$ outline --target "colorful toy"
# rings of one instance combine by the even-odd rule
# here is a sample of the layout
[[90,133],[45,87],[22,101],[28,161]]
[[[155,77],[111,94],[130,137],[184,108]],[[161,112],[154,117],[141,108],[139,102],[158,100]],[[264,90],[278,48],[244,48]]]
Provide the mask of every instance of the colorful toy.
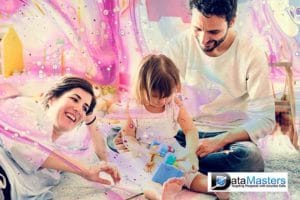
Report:
[[152,176],[152,181],[162,184],[170,178],[177,177],[182,177],[184,174],[184,172],[180,170],[173,165],[174,164],[176,160],[176,156],[172,153],[167,153],[164,160],[158,167],[154,173],[153,178]]
[[156,140],[154,140],[151,144],[149,148],[150,158],[149,162],[147,162],[146,166],[145,171],[150,172],[152,172],[155,166],[155,163],[159,163],[162,162],[162,158],[169,152],[174,153],[175,151],[176,150],[172,147],[168,145],[161,143]]
[[[150,155],[150,160],[146,165],[146,169],[144,169],[148,172],[152,172],[154,168],[155,170],[152,179],[152,181],[162,184],[170,178],[175,177],[182,177],[184,173],[183,171],[179,170],[176,166],[176,157],[174,154],[175,150],[172,146],[161,143],[156,140],[154,140],[151,144],[149,149]],[[155,166],[159,166],[155,168]]]
[[165,157],[165,155],[169,152],[174,153],[175,151],[176,150],[172,147],[168,145],[161,143],[156,140],[155,140],[151,143],[150,148],[151,153],[158,153],[161,157]]

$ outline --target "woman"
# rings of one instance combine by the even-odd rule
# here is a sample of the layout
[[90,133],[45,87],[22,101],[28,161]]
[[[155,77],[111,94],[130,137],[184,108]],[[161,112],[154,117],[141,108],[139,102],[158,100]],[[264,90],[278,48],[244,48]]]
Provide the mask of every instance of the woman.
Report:
[[[88,126],[94,143],[102,141],[99,132],[97,135],[95,123],[96,117],[92,113],[95,106],[96,102],[92,87],[90,83],[83,79],[75,77],[67,77],[45,94],[44,99],[42,104],[33,100],[32,98],[20,97],[9,99],[1,103],[0,108],[0,172],[3,178],[0,182],[4,183],[5,188],[3,192],[7,199],[52,199],[53,195],[50,189],[59,183],[60,176],[60,172],[64,171],[74,173],[90,181],[106,184],[110,184],[110,181],[99,176],[99,172],[105,172],[109,174],[115,183],[120,180],[119,171],[109,163],[103,162],[93,166],[87,166],[72,158],[61,153],[56,147],[61,146],[61,143],[68,145],[59,139],[64,135],[73,132],[79,126],[84,123]],[[96,153],[102,159],[106,160],[104,145],[97,145]]]

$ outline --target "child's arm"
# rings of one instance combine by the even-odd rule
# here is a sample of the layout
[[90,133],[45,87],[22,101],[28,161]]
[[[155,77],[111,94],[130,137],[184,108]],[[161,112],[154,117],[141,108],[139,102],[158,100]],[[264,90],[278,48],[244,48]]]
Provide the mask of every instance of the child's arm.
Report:
[[196,127],[193,122],[192,118],[191,117],[184,106],[182,101],[179,98],[175,97],[175,102],[179,108],[178,120],[177,118],[177,120],[182,130],[185,135],[186,139],[186,147],[189,153],[188,156],[191,163],[194,167],[196,169],[198,169],[198,159],[196,155],[196,151],[198,147],[198,140],[199,142],[198,135],[198,131]]
[[131,117],[128,117],[126,124],[121,131],[123,142],[123,143],[128,150],[135,156],[139,156],[139,157],[143,156],[148,155],[147,150],[143,147],[140,144],[137,140],[136,137],[136,128],[134,123]]

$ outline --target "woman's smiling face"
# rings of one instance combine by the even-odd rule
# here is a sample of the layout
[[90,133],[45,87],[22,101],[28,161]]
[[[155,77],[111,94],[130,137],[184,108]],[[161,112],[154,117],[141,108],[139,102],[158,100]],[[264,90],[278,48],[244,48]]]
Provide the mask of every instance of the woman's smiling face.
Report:
[[92,96],[84,90],[80,88],[75,88],[66,92],[61,96],[57,98],[55,97],[51,98],[48,103],[49,107],[48,112],[50,117],[51,116],[54,123],[54,129],[58,132],[65,132],[69,131],[73,129],[83,121],[86,117],[86,113],[90,106],[92,100]]

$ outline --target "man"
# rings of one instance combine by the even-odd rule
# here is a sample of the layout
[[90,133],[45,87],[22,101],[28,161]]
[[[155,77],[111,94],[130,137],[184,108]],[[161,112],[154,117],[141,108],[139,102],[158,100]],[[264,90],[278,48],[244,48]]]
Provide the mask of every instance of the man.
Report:
[[[242,38],[233,28],[236,18],[237,0],[191,0],[190,5],[192,13],[191,28],[172,40],[168,45],[164,52],[179,68],[184,81],[191,88],[195,89],[194,94],[198,94],[205,104],[201,106],[194,118],[195,123],[199,130],[200,141],[196,152],[199,157],[199,171],[205,174],[211,172],[264,171],[264,162],[259,150],[256,145],[259,139],[272,132],[275,124],[275,114],[274,101],[268,75],[268,63],[264,51],[251,42]],[[192,184],[200,184],[203,188],[196,192],[207,192],[207,178],[204,174],[199,180],[194,180]],[[118,149],[124,149],[120,133],[114,142]],[[181,144],[185,146],[185,137],[180,131],[176,137]],[[227,193],[217,193],[218,199],[228,199]],[[203,97],[211,100],[203,101]]]
[[[208,91],[217,90],[218,94],[213,100],[201,106],[194,119],[199,131],[200,142],[196,153],[199,157],[199,170],[203,173],[211,172],[264,171],[264,162],[256,145],[258,139],[272,132],[275,122],[274,101],[268,75],[268,65],[265,53],[251,42],[242,38],[233,28],[236,18],[237,0],[190,0],[190,6],[192,13],[191,28],[180,35],[170,42],[165,52],[177,65],[186,84],[191,86],[199,91]],[[176,137],[181,144],[185,145],[184,135],[180,131]]]

